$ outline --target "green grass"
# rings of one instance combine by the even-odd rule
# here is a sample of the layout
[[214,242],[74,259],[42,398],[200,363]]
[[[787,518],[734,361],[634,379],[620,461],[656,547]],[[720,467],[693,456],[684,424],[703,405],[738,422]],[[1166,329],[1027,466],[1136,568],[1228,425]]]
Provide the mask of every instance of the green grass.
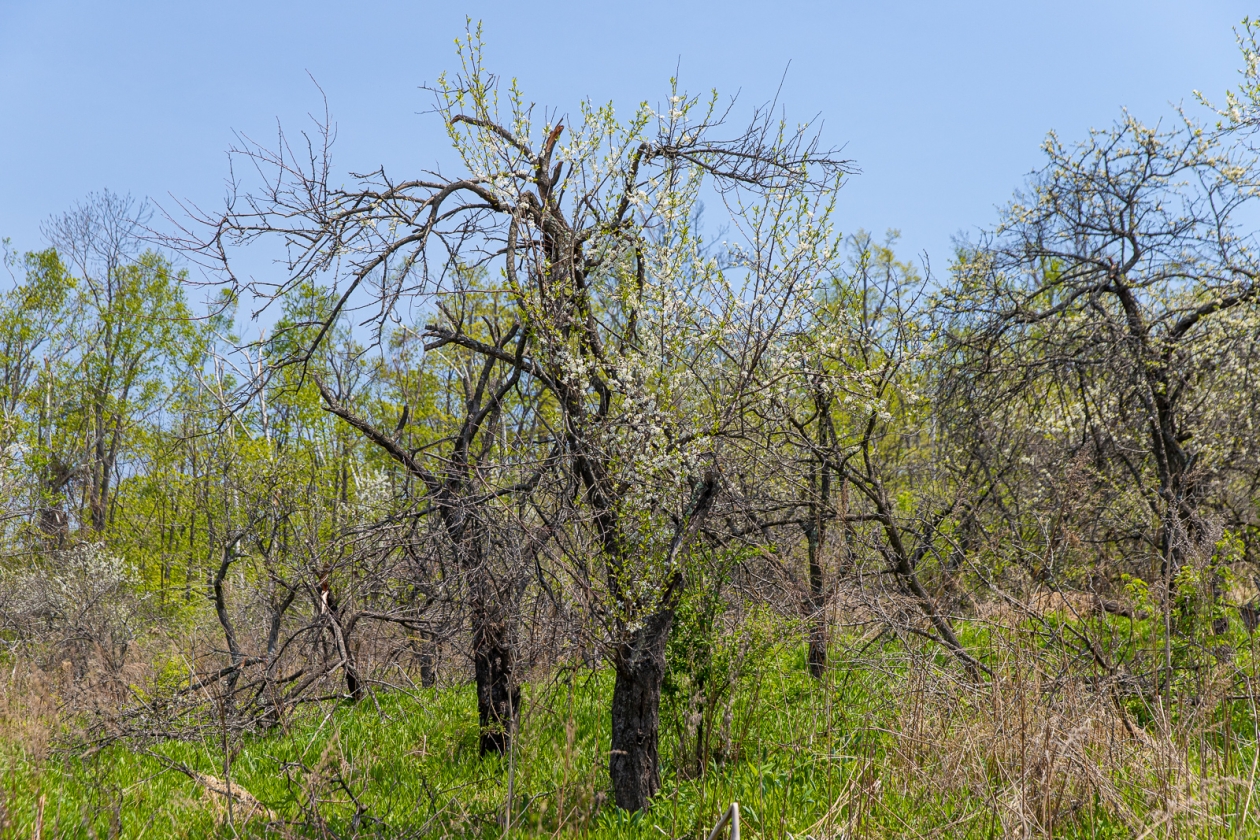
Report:
[[[941,698],[930,678],[915,689],[897,669],[838,669],[825,686],[806,674],[803,651],[792,645],[773,651],[740,677],[728,710],[717,710],[712,723],[724,731],[724,757],[711,759],[701,778],[682,778],[678,738],[683,710],[670,700],[662,713],[663,788],[649,814],[627,814],[606,802],[609,672],[565,669],[524,689],[524,718],[512,764],[513,835],[606,838],[704,837],[732,800],[742,803],[744,837],[863,836],[1003,837],[1013,768],[973,761],[951,771],[952,744],[985,721],[983,704]],[[16,742],[0,744],[1,837],[32,837],[38,799],[44,798],[44,835],[143,838],[214,836],[501,836],[508,798],[509,759],[478,757],[474,693],[468,685],[413,692],[382,691],[360,704],[310,708],[274,731],[232,744],[231,780],[269,807],[278,820],[228,818],[222,801],[170,766],[172,761],[220,779],[224,774],[223,743],[164,742],[142,750],[115,745],[86,757],[60,752],[37,762]],[[1055,837],[1130,837],[1134,825],[1096,799],[1079,803],[1055,828]],[[1147,767],[1138,766],[1126,782],[1130,808],[1154,824],[1160,804],[1141,793],[1159,786]],[[906,706],[922,701],[923,712]]]

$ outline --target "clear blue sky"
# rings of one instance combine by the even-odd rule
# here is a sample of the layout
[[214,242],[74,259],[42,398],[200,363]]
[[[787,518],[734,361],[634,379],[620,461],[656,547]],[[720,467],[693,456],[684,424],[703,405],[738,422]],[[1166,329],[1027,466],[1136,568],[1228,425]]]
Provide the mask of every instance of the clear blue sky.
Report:
[[782,101],[791,120],[821,115],[829,143],[842,144],[863,171],[846,188],[839,219],[845,230],[901,228],[906,249],[929,252],[938,269],[949,259],[951,235],[986,225],[1039,158],[1038,145],[1051,127],[1070,140],[1114,119],[1123,105],[1147,120],[1170,114],[1169,102],[1192,104],[1194,88],[1218,98],[1235,83],[1240,63],[1231,29],[1252,8],[1232,0],[1163,1],[841,2],[480,2],[75,2],[0,0],[0,234],[21,251],[41,246],[39,223],[91,191],[106,187],[172,205],[172,196],[211,208],[221,204],[233,130],[267,141],[279,120],[289,129],[306,127],[306,113],[323,108],[308,71],[324,89],[340,133],[335,159],[345,171],[385,165],[400,175],[449,157],[442,138],[424,112],[431,100],[418,88],[455,63],[452,41],[463,32],[465,15],[484,21],[490,69],[518,79],[532,100],[570,112],[580,99],[613,100],[625,114],[643,98],[659,102],[677,65],[686,89],[738,92],[745,107],[770,98],[789,64]]

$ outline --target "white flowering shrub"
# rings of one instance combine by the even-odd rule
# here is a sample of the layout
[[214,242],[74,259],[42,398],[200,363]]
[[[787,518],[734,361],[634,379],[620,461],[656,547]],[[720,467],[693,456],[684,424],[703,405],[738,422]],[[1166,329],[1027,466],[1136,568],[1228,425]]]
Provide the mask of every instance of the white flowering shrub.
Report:
[[125,559],[110,552],[100,543],[86,543],[52,554],[46,561],[0,572],[0,621],[10,644],[30,642],[51,644],[50,656],[71,661],[80,674],[94,657],[112,672],[121,668],[138,629],[140,600],[135,591],[135,571]]

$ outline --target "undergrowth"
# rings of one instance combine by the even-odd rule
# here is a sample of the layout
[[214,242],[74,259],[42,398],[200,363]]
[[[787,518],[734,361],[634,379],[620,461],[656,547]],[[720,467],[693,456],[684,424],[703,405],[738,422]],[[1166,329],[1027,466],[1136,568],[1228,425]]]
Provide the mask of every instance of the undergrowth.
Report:
[[[1255,716],[1245,703],[1228,700],[1161,722],[1154,714],[1141,726],[1114,693],[1083,683],[1051,685],[1038,670],[1045,653],[993,645],[993,680],[970,683],[932,649],[886,635],[837,644],[828,678],[821,683],[808,676],[803,647],[788,641],[756,649],[756,661],[720,671],[730,683],[707,719],[683,690],[667,690],[662,716],[662,789],[649,813],[625,814],[612,806],[606,792],[610,671],[560,667],[524,686],[521,729],[511,756],[479,758],[472,686],[377,691],[360,703],[311,705],[264,734],[202,742],[171,741],[71,750],[65,731],[34,737],[34,728],[45,712],[50,692],[9,680],[0,725],[0,837],[47,837],[436,837],[567,836],[591,838],[704,837],[732,800],[741,803],[744,837],[1008,837],[1240,836],[1257,833]],[[695,751],[696,728],[703,717],[713,729],[709,750]]]

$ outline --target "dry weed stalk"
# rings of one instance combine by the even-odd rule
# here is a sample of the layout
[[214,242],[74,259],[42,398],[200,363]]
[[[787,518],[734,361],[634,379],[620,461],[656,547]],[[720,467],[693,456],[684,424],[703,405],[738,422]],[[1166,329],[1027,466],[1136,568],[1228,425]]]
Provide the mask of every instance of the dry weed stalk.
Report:
[[[1086,826],[1101,819],[1122,823],[1133,836],[1232,836],[1257,818],[1252,795],[1255,762],[1242,761],[1231,769],[1230,758],[1204,740],[1213,710],[1229,698],[1235,684],[1229,665],[1220,664],[1206,680],[1196,706],[1171,723],[1167,716],[1137,728],[1116,699],[1115,676],[1099,679],[1065,670],[1045,648],[1027,644],[1027,634],[1014,626],[992,623],[1000,643],[992,681],[978,682],[961,679],[926,656],[910,653],[888,673],[902,673],[894,685],[892,704],[899,712],[889,731],[893,744],[881,774],[886,784],[898,784],[904,794],[984,803],[987,813],[973,812],[967,819],[987,821],[1001,837],[1053,837],[1069,825]],[[823,821],[834,826],[842,809],[854,814],[860,794],[855,772]]]

